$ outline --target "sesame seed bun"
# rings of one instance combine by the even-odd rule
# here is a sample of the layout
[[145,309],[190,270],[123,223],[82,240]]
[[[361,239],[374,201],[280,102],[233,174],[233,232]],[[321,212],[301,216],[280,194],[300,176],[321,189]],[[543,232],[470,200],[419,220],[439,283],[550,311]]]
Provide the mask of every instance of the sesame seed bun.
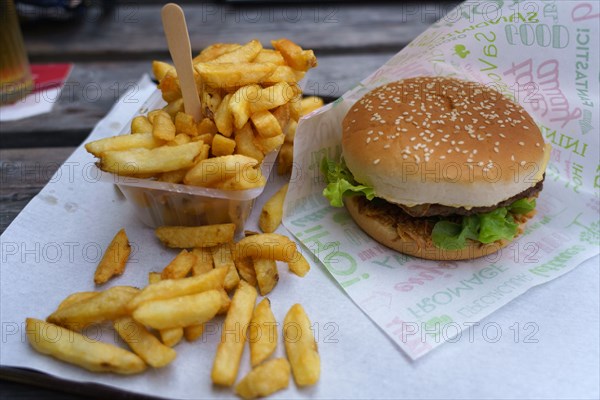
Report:
[[351,107],[343,122],[342,148],[346,164],[358,182],[373,187],[377,196],[390,202],[411,207],[422,204],[439,204],[452,207],[489,207],[516,195],[541,182],[549,154],[540,131],[532,119],[524,109],[495,90],[481,84],[449,78],[419,77],[391,83],[371,91]]
[[[412,218],[407,215],[400,215],[389,212],[389,208],[380,204],[374,204],[361,196],[351,196],[344,199],[345,205],[353,219],[367,234],[380,243],[392,249],[405,254],[421,258],[433,260],[462,260],[478,258],[490,255],[507,246],[512,241],[500,240],[489,244],[485,244],[468,239],[466,247],[456,250],[441,249],[435,246],[431,238],[431,232],[434,226],[427,219],[419,218]],[[516,221],[519,225],[517,237],[523,232],[525,223],[535,215],[535,210],[526,215],[520,215]]]

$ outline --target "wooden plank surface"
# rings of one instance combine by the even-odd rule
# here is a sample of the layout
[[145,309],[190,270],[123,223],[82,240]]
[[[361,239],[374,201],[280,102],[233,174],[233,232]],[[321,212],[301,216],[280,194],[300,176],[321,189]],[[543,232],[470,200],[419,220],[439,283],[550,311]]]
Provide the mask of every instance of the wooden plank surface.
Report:
[[[151,61],[140,61],[138,62],[96,62],[76,63],[66,84],[51,113],[32,117],[17,121],[3,122],[0,137],[4,148],[52,146],[74,146],[79,144],[91,131],[97,122],[108,112],[115,102],[126,90],[134,85],[144,73],[151,74]],[[395,53],[381,54],[337,55],[319,57],[319,66],[310,72],[306,78],[305,93],[324,96],[331,100],[338,97],[372,72]]]
[[[403,47],[432,23],[451,10],[458,2],[409,1],[398,4],[345,4],[321,5],[314,4],[300,5],[264,5],[247,7],[207,2],[183,5],[193,49],[197,51],[214,42],[239,42],[256,38],[267,44],[272,39],[285,36],[322,54],[341,53],[394,52]],[[44,23],[27,24],[24,29],[25,44],[32,61],[66,61],[96,60],[99,53],[106,60],[137,60],[168,56],[166,44],[160,18],[160,5],[131,2],[118,6],[110,15],[100,16],[97,11],[91,12],[78,23],[55,24],[50,27]]]

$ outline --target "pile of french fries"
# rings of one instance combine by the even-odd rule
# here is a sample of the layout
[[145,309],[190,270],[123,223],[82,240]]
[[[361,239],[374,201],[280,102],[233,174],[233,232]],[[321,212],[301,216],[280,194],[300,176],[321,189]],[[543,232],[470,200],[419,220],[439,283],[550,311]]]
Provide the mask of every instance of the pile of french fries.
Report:
[[[184,338],[191,342],[202,336],[206,323],[220,314],[226,314],[223,324],[221,340],[216,351],[211,376],[213,383],[226,386],[235,385],[245,342],[249,343],[252,370],[234,386],[236,393],[246,399],[269,395],[288,386],[291,373],[298,387],[315,384],[320,377],[320,360],[309,319],[300,304],[293,305],[285,316],[282,330],[287,358],[270,358],[278,345],[277,322],[266,297],[255,306],[258,294],[255,285],[263,296],[270,292],[278,281],[276,261],[286,262],[293,273],[304,277],[310,267],[292,240],[283,235],[250,233],[239,242],[234,243],[235,224],[221,224],[196,227],[159,227],[155,232],[158,239],[168,247],[182,249],[162,271],[149,273],[149,284],[142,289],[126,286],[115,286],[102,291],[79,292],[69,295],[46,320],[26,318],[27,340],[36,351],[92,371],[125,374],[141,373],[149,367],[161,368],[173,362],[178,353],[172,348]],[[130,249],[126,233],[122,228],[113,238],[93,277],[96,284],[101,284],[124,271]],[[82,333],[89,325],[111,322],[114,330],[128,346],[128,350],[113,344],[90,339]]]
[[280,148],[278,171],[282,175],[292,170],[293,142],[299,117],[323,105],[322,99],[312,97],[304,99],[297,83],[309,69],[318,65],[313,50],[305,50],[288,39],[282,38],[271,42],[274,49],[265,49],[257,39],[244,44],[218,43],[208,47],[193,59],[195,80],[201,103],[201,117],[198,122],[189,114],[185,114],[181,90],[176,70],[171,64],[154,60],[152,67],[164,100],[168,103],[165,107],[134,118],[131,123],[131,134],[102,139],[86,144],[86,149],[100,160],[100,169],[120,175],[155,179],[161,181],[228,190],[241,190],[264,186],[266,181],[259,167],[266,154]]

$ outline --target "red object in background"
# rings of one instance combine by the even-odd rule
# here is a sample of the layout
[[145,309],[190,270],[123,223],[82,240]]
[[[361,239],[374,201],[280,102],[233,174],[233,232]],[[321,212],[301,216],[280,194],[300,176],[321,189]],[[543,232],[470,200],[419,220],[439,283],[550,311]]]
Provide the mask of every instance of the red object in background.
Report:
[[70,74],[73,64],[68,63],[66,64],[30,64],[31,72],[34,83],[34,88],[33,92],[39,92],[50,88],[62,86]]

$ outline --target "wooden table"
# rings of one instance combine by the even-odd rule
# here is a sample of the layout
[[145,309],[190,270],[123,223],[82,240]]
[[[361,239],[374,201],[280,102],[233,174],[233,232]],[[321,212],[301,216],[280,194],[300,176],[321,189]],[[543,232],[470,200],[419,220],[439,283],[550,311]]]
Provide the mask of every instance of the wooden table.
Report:
[[[136,82],[143,73],[150,73],[152,59],[168,60],[169,56],[160,21],[160,3],[151,0],[147,2],[122,2],[109,14],[101,15],[98,9],[92,9],[79,20],[64,22],[36,22],[22,27],[31,63],[74,62],[74,67],[64,91],[50,114],[2,124],[0,131],[0,232],[4,231],[14,218],[41,189],[59,166],[85,138],[123,92]],[[305,92],[331,100],[339,96],[373,71],[456,5],[456,1],[353,4],[271,4],[253,5],[205,2],[194,4],[183,2],[194,54],[212,42],[243,42],[256,37],[264,44],[275,38],[288,37],[306,48],[314,49],[320,65],[309,74]],[[139,397],[91,386],[76,385],[58,381],[39,374],[2,368],[0,372],[0,394],[6,399],[77,399],[91,397],[135,398]]]

